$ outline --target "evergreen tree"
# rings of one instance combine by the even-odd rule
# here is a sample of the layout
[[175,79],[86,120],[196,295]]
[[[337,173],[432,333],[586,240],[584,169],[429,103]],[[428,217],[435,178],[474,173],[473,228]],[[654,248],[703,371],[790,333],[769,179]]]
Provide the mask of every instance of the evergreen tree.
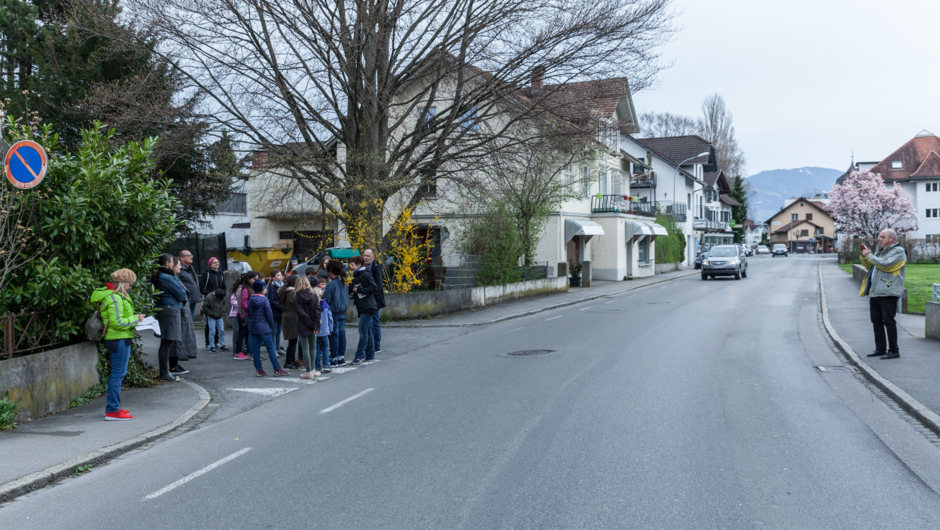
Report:
[[730,196],[741,205],[739,206],[732,206],[732,217],[735,221],[734,234],[734,241],[739,243],[744,241],[745,224],[748,213],[746,185],[743,178],[738,176],[734,178],[734,182]]

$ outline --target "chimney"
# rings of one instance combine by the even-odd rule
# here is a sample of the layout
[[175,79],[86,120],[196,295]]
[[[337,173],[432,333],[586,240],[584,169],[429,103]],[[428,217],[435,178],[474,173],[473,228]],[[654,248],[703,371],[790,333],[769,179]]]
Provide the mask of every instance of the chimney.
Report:
[[531,85],[531,89],[538,90],[542,88],[545,68],[541,66],[538,66],[533,69]]

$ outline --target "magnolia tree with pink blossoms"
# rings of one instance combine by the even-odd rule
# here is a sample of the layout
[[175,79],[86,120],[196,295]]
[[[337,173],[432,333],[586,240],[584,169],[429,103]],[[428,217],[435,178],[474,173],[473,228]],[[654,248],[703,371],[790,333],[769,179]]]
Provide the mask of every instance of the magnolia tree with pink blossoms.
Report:
[[917,229],[917,216],[910,196],[898,185],[886,187],[880,174],[863,171],[855,171],[840,185],[835,185],[830,194],[831,202],[828,210],[836,222],[836,229],[844,233],[864,238],[876,239],[881,231],[888,228],[894,229],[899,235]]

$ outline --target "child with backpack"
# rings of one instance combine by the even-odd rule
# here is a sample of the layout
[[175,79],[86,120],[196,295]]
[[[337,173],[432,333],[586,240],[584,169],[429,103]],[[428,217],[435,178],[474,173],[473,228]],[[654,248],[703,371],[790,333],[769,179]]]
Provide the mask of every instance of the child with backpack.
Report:
[[223,316],[224,316],[224,303],[225,291],[220,288],[206,294],[203,301],[202,312],[206,317],[209,331],[209,351],[213,353],[217,351],[215,346],[219,345],[219,351],[228,351],[225,345],[225,336]]

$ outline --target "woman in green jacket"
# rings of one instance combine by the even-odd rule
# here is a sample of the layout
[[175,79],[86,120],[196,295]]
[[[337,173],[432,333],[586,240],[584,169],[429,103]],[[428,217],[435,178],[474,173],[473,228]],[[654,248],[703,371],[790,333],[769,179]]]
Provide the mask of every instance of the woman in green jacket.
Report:
[[120,393],[123,379],[126,374],[132,340],[135,336],[137,323],[144,318],[142,314],[135,314],[134,306],[127,292],[136,280],[136,274],[128,269],[120,269],[111,274],[111,278],[115,285],[114,289],[104,288],[95,290],[90,301],[94,304],[99,304],[101,317],[106,326],[103,344],[110,353],[111,363],[111,370],[108,382],[107,391],[105,420],[129,420],[134,417],[120,407]]

